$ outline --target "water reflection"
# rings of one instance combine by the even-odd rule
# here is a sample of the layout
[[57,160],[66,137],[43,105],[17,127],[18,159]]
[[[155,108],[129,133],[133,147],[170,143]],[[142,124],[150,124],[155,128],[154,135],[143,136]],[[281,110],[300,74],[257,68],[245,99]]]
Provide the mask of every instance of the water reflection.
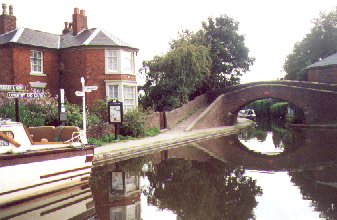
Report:
[[278,120],[267,118],[258,118],[254,127],[254,129],[250,129],[242,132],[239,135],[239,140],[249,149],[253,151],[268,155],[276,155],[285,152],[289,151],[293,151],[297,149],[302,146],[305,139],[302,129],[293,129],[283,120]]
[[252,211],[257,204],[255,196],[259,195],[263,192],[260,187],[256,186],[255,180],[244,175],[244,169],[240,168],[231,168],[225,164],[215,159],[211,159],[207,162],[189,161],[182,159],[169,159],[153,166],[146,174],[151,185],[146,188],[144,193],[146,194],[150,205],[154,205],[162,210],[167,209],[173,210],[181,219],[251,219],[254,215]]
[[[269,140],[268,136],[251,134],[255,131],[246,131],[246,133],[202,141],[178,148],[166,150],[149,155],[119,162],[112,161],[108,164],[98,167],[93,167],[90,179],[91,189],[78,187],[64,192],[59,192],[42,199],[6,208],[0,210],[0,219],[43,219],[54,216],[48,219],[60,219],[73,216],[74,219],[112,219],[116,220],[143,219],[286,219],[337,219],[337,145],[337,131],[333,130],[303,129],[288,130],[282,127],[285,131],[277,133],[275,137],[269,139],[274,146],[282,146],[284,150],[279,154],[266,154],[254,151],[244,144],[250,143],[249,137]],[[276,130],[271,126],[272,132]],[[247,142],[243,142],[244,137]]]
[[317,211],[321,213],[321,217],[327,219],[337,219],[337,174],[336,170],[337,166],[337,161],[321,164],[309,166],[297,172],[292,172],[289,174],[291,177],[291,181],[300,188],[302,194],[304,199],[313,201],[312,205],[315,209]]

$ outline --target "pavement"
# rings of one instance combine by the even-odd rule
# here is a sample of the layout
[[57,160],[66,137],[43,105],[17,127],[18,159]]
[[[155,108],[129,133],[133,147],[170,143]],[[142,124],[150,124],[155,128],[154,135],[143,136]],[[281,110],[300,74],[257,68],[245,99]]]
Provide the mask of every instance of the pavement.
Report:
[[204,129],[194,130],[187,132],[183,130],[203,111],[197,111],[197,112],[173,128],[174,129],[167,130],[154,137],[148,137],[136,140],[131,140],[114,143],[109,143],[100,147],[95,148],[94,160],[93,164],[97,166],[103,165],[112,161],[116,162],[134,157],[138,157],[143,155],[170,148],[178,147],[187,144],[210,138],[213,138],[221,136],[234,134],[252,125],[252,121],[245,119],[238,119],[238,123],[233,126],[227,126]]

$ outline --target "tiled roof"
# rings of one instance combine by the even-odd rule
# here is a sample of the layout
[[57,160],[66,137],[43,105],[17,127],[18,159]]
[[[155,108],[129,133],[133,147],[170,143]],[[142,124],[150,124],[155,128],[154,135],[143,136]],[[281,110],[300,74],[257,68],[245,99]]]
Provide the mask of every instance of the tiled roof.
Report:
[[25,27],[22,33],[15,42],[22,44],[29,45],[44,47],[49,48],[58,48],[58,44],[59,36],[55,34],[52,34],[44,32],[34,30],[26,28]]
[[331,55],[315,63],[314,63],[307,67],[307,69],[309,69],[317,67],[322,67],[326,66],[337,65],[337,53],[332,55]]
[[58,49],[61,48],[65,48],[90,45],[95,46],[114,46],[127,47],[135,49],[137,48],[133,47],[114,36],[107,33],[105,31],[98,28],[88,29],[90,30],[84,30],[75,36],[70,33],[63,35],[52,34],[26,28],[20,28],[2,35],[0,35],[0,45],[12,42],[13,43],[17,43],[27,45],[37,46],[41,47]]

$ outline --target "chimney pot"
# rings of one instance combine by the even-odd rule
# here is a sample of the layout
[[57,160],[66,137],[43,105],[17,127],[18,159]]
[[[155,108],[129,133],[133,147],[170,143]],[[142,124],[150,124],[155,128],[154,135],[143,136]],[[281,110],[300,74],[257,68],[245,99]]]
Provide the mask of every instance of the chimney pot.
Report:
[[9,5],[9,15],[11,16],[15,15],[13,13],[13,5]]
[[7,15],[7,6],[4,2],[2,5],[2,9],[3,9],[2,15]]
[[74,14],[79,14],[79,8],[75,7],[77,8],[74,8]]
[[64,22],[65,25],[65,29],[68,29],[68,22]]
[[80,10],[80,14],[83,16],[85,16],[85,10],[81,9],[83,10]]

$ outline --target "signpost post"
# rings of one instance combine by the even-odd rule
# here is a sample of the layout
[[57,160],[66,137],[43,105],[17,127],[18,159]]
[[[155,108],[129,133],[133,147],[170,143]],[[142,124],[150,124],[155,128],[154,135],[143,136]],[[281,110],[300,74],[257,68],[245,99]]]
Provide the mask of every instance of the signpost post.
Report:
[[86,123],[86,111],[85,94],[86,92],[90,92],[94,90],[96,90],[99,88],[96,86],[85,86],[85,81],[84,77],[81,77],[82,91],[77,91],[75,92],[76,96],[81,96],[82,98],[82,109],[83,127],[83,131],[85,135],[85,140],[82,140],[82,143],[87,144],[86,132],[87,128]]
[[109,101],[108,104],[108,111],[109,123],[115,125],[115,140],[119,139],[118,138],[118,124],[122,124],[123,122],[123,103],[121,102],[113,101]]

